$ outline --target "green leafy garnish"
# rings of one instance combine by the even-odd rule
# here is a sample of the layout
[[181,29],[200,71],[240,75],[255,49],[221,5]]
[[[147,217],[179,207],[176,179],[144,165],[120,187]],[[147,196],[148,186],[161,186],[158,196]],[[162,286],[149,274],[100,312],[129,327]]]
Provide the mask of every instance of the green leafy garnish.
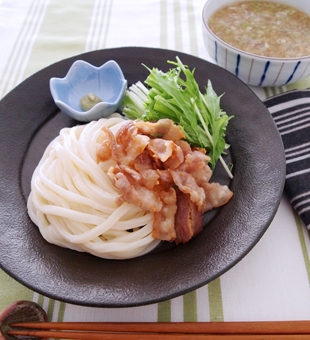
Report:
[[144,65],[150,72],[145,82],[146,86],[141,82],[132,85],[127,91],[123,105],[124,105],[123,112],[126,116],[132,119],[140,119],[146,121],[156,121],[164,118],[168,118],[181,127],[184,131],[187,141],[193,146],[205,148],[210,158],[211,167],[214,168],[218,160],[220,160],[230,177],[233,177],[221,155],[229,146],[225,141],[226,130],[229,120],[233,117],[228,115],[220,108],[220,97],[214,91],[210,80],[208,80],[204,93],[201,92],[197,83],[194,77],[194,70],[190,71],[188,67],[184,65],[178,57],[176,57],[176,62],[170,61],[167,62],[176,66],[165,73],[156,68],[150,69]]

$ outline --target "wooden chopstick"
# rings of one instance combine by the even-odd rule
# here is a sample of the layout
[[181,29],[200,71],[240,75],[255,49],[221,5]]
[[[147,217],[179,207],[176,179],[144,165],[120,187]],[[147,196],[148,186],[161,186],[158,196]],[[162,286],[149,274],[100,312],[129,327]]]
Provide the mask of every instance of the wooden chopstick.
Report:
[[12,324],[11,327],[20,327],[32,329],[44,329],[67,330],[94,331],[123,332],[137,332],[160,333],[185,333],[196,334],[200,333],[213,334],[310,334],[310,321],[264,321],[260,322],[162,322],[87,322],[25,322]]
[[[101,322],[49,322],[27,323],[15,323],[10,326],[14,328],[19,328],[19,330],[13,330],[8,332],[9,335],[18,335],[40,337],[46,337],[68,339],[109,340],[122,339],[126,340],[135,339],[158,340],[159,334],[162,339],[170,340],[183,339],[181,340],[193,339],[198,340],[202,339],[215,340],[225,339],[226,340],[258,340],[262,339],[287,340],[301,340],[310,338],[310,321],[278,321],[276,322],[174,322],[160,323],[140,322],[136,323],[126,322],[105,323]],[[21,331],[20,328],[26,328]]]
[[161,340],[309,340],[309,335],[291,334],[284,335],[268,334],[257,334],[253,335],[245,334],[205,334],[192,334],[162,333],[158,334],[150,333],[111,333],[73,332],[51,331],[34,331],[30,332],[26,331],[15,331],[13,335],[11,331],[6,334],[17,336],[19,335],[24,336],[28,336],[42,338],[50,338],[80,340],[156,340],[160,337]]

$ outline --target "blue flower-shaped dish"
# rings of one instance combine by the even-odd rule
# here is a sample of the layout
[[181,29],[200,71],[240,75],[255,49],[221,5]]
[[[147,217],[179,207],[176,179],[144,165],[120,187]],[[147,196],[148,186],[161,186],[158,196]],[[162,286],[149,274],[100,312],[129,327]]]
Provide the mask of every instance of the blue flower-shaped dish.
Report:
[[[51,93],[56,104],[62,112],[79,121],[87,122],[109,116],[120,106],[124,98],[127,88],[127,82],[119,65],[113,60],[108,61],[100,67],[96,67],[82,60],[78,60],[73,63],[67,74],[64,78],[56,78],[54,77],[50,79],[50,87]],[[81,98],[91,93],[99,97],[102,101],[96,104],[87,111],[83,110],[80,103]]]

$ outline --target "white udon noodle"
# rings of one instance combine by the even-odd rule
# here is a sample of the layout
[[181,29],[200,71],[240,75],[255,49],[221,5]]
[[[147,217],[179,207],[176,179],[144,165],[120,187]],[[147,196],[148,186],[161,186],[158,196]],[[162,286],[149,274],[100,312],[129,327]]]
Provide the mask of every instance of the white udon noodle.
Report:
[[109,167],[115,163],[111,160],[98,164],[96,160],[96,149],[101,137],[101,127],[108,126],[114,134],[126,121],[118,115],[114,115],[109,118],[70,128],[63,128],[58,136],[49,144],[33,174],[31,181],[31,191],[27,204],[29,216],[38,227],[43,237],[49,242],[56,245],[78,251],[91,253],[96,256],[108,259],[126,259],[140,256],[153,250],[161,242],[152,237],[153,214],[145,211],[135,205],[124,202],[120,207],[116,205],[115,200],[119,194],[118,190],[111,182],[107,174]]

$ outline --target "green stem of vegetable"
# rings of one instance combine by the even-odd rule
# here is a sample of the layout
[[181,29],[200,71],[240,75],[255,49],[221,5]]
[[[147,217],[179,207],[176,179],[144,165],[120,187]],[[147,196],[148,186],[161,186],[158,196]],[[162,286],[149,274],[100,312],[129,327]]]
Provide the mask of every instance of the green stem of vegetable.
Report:
[[219,158],[219,159],[226,172],[231,179],[233,178],[233,176],[230,170],[222,157],[221,155]]
[[[214,144],[212,136],[211,136],[209,131],[204,121],[198,108],[196,104],[194,104],[195,112],[199,118],[200,121],[205,131],[205,132],[209,139],[212,145],[213,147],[214,145]],[[227,165],[223,159],[222,156],[219,156],[219,159],[222,165],[230,178],[233,178],[233,176]],[[194,101],[193,98],[192,101]]]
[[203,127],[206,134],[207,135],[212,146],[214,146],[213,138],[212,137],[206,125],[196,104],[195,105],[195,101],[192,97],[191,100],[194,106],[195,112],[197,115]]

